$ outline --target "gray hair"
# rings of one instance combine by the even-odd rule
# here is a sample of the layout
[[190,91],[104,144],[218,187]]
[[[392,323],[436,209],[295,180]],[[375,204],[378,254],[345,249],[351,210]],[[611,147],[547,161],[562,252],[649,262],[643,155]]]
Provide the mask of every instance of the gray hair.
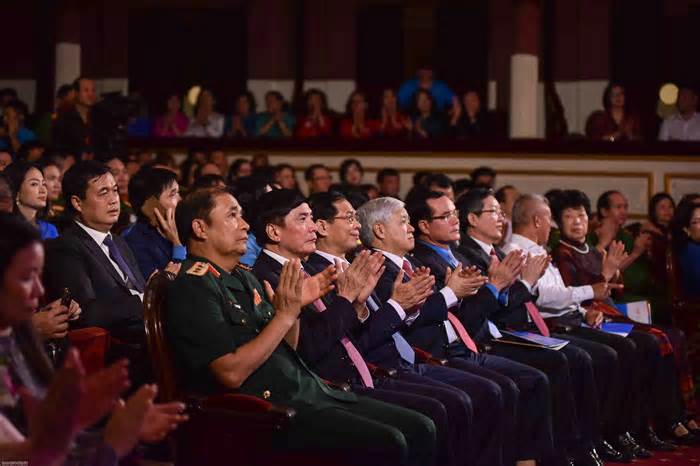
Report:
[[523,194],[514,202],[512,213],[512,226],[514,231],[517,229],[527,226],[531,221],[536,206],[540,204],[549,205],[549,203],[544,196],[537,194]]
[[360,207],[357,212],[361,224],[360,237],[361,241],[366,247],[370,247],[375,238],[373,227],[377,224],[385,224],[395,212],[403,208],[405,204],[400,200],[390,197],[381,197],[369,201]]

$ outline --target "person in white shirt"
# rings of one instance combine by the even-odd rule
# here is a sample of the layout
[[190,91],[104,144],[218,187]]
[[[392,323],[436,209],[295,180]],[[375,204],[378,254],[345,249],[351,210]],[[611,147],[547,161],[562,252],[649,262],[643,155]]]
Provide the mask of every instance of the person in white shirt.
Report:
[[[638,366],[645,359],[640,346],[635,345],[632,339],[598,330],[603,322],[603,316],[599,311],[585,309],[581,303],[605,299],[610,295],[611,288],[622,286],[603,282],[591,286],[571,287],[566,286],[556,265],[550,264],[542,276],[533,287],[533,293],[537,294],[536,302],[544,318],[562,330],[557,336],[574,342],[585,349],[592,356],[600,402],[604,437],[619,449],[624,447],[627,430],[635,429],[632,420],[639,411],[640,372]],[[517,199],[513,208],[513,236],[511,242],[503,248],[508,251],[519,249],[534,255],[547,254],[546,248],[552,224],[552,214],[547,201],[542,195],[526,194]],[[659,440],[652,428],[635,432],[635,436],[648,448],[655,450],[673,450],[673,445]]]
[[698,94],[696,90],[689,86],[684,86],[679,90],[677,104],[678,112],[663,121],[659,134],[659,141],[700,141],[700,115],[696,112],[698,100]]

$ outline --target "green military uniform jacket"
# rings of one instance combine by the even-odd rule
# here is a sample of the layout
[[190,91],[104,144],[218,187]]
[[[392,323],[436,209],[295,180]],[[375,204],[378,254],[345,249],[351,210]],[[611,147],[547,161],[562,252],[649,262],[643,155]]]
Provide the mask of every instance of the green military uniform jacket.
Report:
[[[166,330],[175,358],[183,376],[183,381],[193,393],[207,394],[231,390],[220,385],[209,368],[210,363],[254,339],[274,316],[275,310],[267,298],[261,285],[252,273],[237,267],[231,274],[202,258],[190,257],[182,263],[181,271],[169,288],[167,298]],[[358,401],[355,394],[330,388],[305,365],[295,350],[282,340],[267,360],[243,382],[238,392],[263,398],[272,402],[300,408],[305,407],[321,408],[342,405]]]

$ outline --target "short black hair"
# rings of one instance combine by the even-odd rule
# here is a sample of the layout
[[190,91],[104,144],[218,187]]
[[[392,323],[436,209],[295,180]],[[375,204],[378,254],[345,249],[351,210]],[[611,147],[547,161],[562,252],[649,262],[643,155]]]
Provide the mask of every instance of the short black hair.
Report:
[[602,218],[601,211],[603,209],[610,209],[610,196],[614,194],[622,194],[617,190],[608,190],[600,195],[597,201],[596,207],[596,211],[599,217]]
[[483,211],[484,205],[484,200],[490,196],[494,196],[494,192],[489,188],[481,187],[477,187],[462,195],[457,201],[456,206],[459,213],[459,217],[462,231],[466,232],[467,228],[471,226],[469,222],[468,215],[473,213],[478,215]]
[[281,163],[276,165],[275,164],[273,171],[273,175],[276,175],[282,171],[286,169],[288,169],[292,171],[293,174],[295,171],[293,166],[289,164],[285,163]]
[[268,224],[283,225],[285,217],[294,209],[306,202],[306,199],[295,190],[283,189],[268,192],[261,196],[258,203],[257,208],[259,212],[253,230],[258,244],[262,247],[264,247],[273,241],[267,236],[266,228]]
[[[487,166],[481,166],[474,169],[471,174],[471,178],[474,186],[477,186],[476,179],[482,176],[487,176],[491,177],[495,179],[496,175],[496,171],[492,168]],[[492,186],[487,186],[490,187]]]
[[36,242],[41,243],[41,238],[38,230],[19,216],[7,213],[0,213],[0,280],[4,282],[5,274],[9,265],[14,257],[18,252],[31,244]]
[[441,188],[445,189],[449,188],[453,188],[453,184],[451,179],[446,175],[442,173],[433,173],[425,178],[424,183],[426,187],[430,188],[431,185],[436,185]]
[[235,180],[237,173],[242,166],[246,163],[251,164],[251,172],[252,170],[252,164],[250,160],[243,158],[238,158],[234,160],[229,169],[228,176],[227,176],[229,183]]
[[65,172],[62,183],[62,190],[65,201],[65,214],[71,218],[77,214],[71,202],[71,197],[75,196],[81,199],[85,199],[87,189],[90,181],[109,173],[108,167],[100,162],[92,160],[78,162],[72,166]]
[[139,170],[129,181],[128,189],[129,199],[134,212],[139,218],[144,218],[144,214],[140,210],[149,197],[158,198],[163,192],[177,181],[177,175],[171,170],[160,168],[144,167]]
[[10,200],[14,198],[13,192],[8,177],[3,173],[5,172],[0,172],[0,200],[4,201],[9,199]]
[[215,201],[218,196],[223,195],[232,194],[225,188],[214,188],[212,189],[203,189],[191,193],[182,200],[178,205],[176,209],[175,219],[178,235],[183,245],[188,246],[192,236],[192,222],[196,219],[203,219],[208,225],[211,221],[210,216],[211,212],[215,206]]
[[312,164],[312,165],[308,167],[305,171],[304,177],[307,182],[312,181],[314,176],[314,171],[318,169],[324,169],[328,171],[329,171],[328,167],[322,164]]
[[330,222],[337,215],[338,211],[334,204],[347,199],[345,195],[336,191],[328,191],[330,192],[316,193],[312,194],[308,199],[308,203],[312,210],[314,220],[325,220]]
[[64,98],[75,88],[70,84],[62,84],[58,89],[56,95],[57,98]]
[[347,173],[351,166],[355,165],[363,175],[364,173],[364,169],[362,165],[359,160],[352,158],[349,159],[345,159],[341,164],[339,170],[339,175],[341,183],[346,183]]
[[433,211],[427,201],[431,199],[437,199],[446,195],[440,192],[425,190],[421,190],[406,203],[406,209],[409,215],[411,224],[415,230],[417,235],[422,234],[418,226],[418,225],[421,220],[432,220],[433,216]]
[[455,196],[459,197],[459,195],[463,194],[473,187],[473,183],[471,179],[467,178],[461,178],[454,181],[453,186],[454,184],[454,190]]
[[209,174],[205,175],[202,175],[196,178],[190,188],[190,191],[197,191],[195,190],[210,188],[218,186],[221,182],[222,184],[227,185],[226,181],[221,175],[213,174]]
[[418,171],[413,174],[412,181],[414,186],[419,185],[423,185],[425,181],[425,179],[433,172],[425,171]]
[[381,184],[384,180],[385,178],[390,177],[400,177],[400,175],[399,171],[393,168],[382,168],[377,174],[377,175],[376,179],[378,184]]
[[515,190],[516,188],[512,185],[505,185],[500,188],[496,191],[494,196],[499,203],[501,203],[505,202],[506,198],[506,191],[509,190]]
[[284,97],[281,92],[275,90],[271,90],[267,92],[266,91],[265,97],[264,95],[265,101],[269,96],[275,97],[276,100],[283,102],[285,101]]
[[556,204],[551,206],[554,219],[561,228],[561,222],[563,211],[570,208],[573,209],[577,209],[583,207],[587,215],[590,216],[591,212],[591,206],[589,198],[583,191],[577,190],[563,190],[557,198]]

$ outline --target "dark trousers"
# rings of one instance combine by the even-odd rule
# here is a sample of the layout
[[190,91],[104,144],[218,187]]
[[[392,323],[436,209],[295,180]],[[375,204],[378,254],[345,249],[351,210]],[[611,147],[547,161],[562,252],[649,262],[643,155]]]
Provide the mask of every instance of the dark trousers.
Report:
[[465,464],[477,466],[497,466],[503,464],[502,451],[503,439],[502,435],[504,418],[501,388],[495,382],[473,374],[449,367],[435,366],[423,364],[416,364],[412,370],[405,368],[400,368],[400,380],[433,385],[439,387],[457,389],[470,399],[473,411],[473,426],[468,443],[464,444],[464,450]]
[[552,404],[552,419],[554,447],[560,454],[580,443],[578,414],[572,381],[572,377],[567,356],[562,352],[502,343],[494,343],[489,353],[494,355],[503,357],[537,368],[546,374],[550,384]]
[[[435,424],[437,437],[437,450],[436,459],[438,465],[462,465],[464,453],[456,446],[465,445],[468,439],[468,427],[472,421],[471,404],[465,405],[461,396],[453,390],[447,390],[427,385],[408,382],[392,378],[375,379],[375,389],[369,389],[362,387],[354,386],[353,390],[359,394],[414,410],[419,412],[431,418]],[[451,421],[448,415],[448,405],[450,407]]]
[[551,394],[547,376],[540,370],[505,358],[489,354],[467,352],[459,345],[455,350],[447,350],[451,367],[467,371],[496,382],[502,390],[506,417],[506,430],[504,434],[504,464],[512,464],[516,461],[532,459],[540,460],[549,456],[553,449],[551,406]]
[[434,464],[436,435],[434,423],[427,417],[412,410],[359,395],[357,403],[339,403],[335,406],[319,409],[311,407],[295,406],[297,414],[289,429],[284,431],[284,436],[278,439],[277,446],[287,450],[312,451],[337,454],[355,464],[378,466],[393,465],[412,465],[419,466]]

